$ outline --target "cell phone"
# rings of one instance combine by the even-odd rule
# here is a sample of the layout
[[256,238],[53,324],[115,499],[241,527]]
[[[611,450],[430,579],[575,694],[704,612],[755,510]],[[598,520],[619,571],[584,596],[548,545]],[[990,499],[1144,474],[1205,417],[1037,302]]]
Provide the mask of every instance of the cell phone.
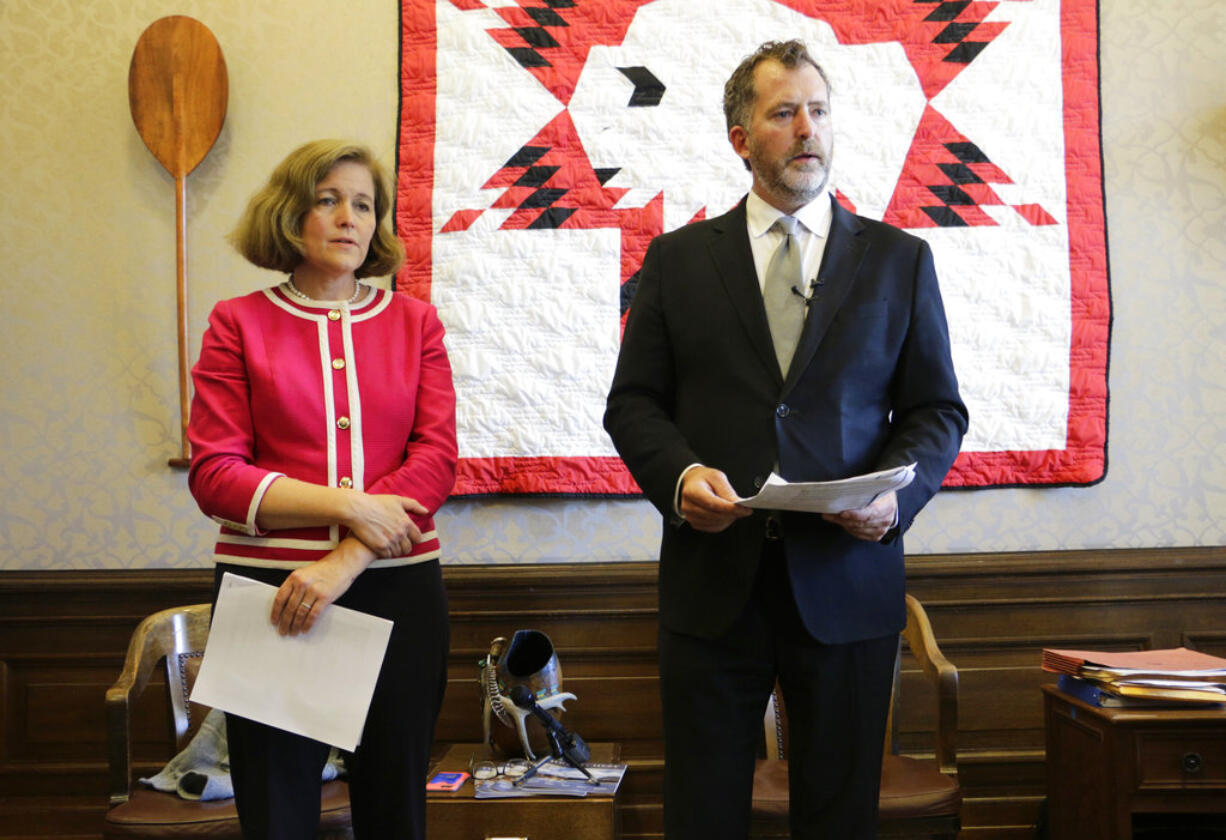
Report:
[[469,777],[468,772],[438,772],[427,782],[426,789],[429,791],[449,791],[453,792],[459,789]]

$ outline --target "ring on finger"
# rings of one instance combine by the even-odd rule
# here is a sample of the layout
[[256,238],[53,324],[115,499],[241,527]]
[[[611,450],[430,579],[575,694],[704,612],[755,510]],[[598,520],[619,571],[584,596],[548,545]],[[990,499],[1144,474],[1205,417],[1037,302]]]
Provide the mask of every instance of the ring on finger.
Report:
[[308,603],[304,601],[299,603],[298,608],[300,609],[304,609],[309,612],[313,607],[314,602]]

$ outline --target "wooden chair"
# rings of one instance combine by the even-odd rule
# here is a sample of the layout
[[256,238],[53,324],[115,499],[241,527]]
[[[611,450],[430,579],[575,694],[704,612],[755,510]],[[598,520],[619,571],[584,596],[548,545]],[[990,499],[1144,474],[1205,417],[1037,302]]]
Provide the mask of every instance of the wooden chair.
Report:
[[[167,609],[145,618],[131,636],[123,671],[106,695],[110,806],[104,821],[103,838],[242,838],[233,799],[194,802],[132,782],[132,718],[135,699],[143,693],[158,663],[164,663],[170,718],[170,724],[164,759],[169,760],[186,746],[208,710],[188,701],[207,639],[211,610],[209,603]],[[349,837],[350,815],[347,783],[337,780],[322,784],[321,837]]]
[[[961,791],[957,779],[955,740],[957,728],[957,669],[942,656],[923,607],[914,597],[906,595],[907,622],[902,635],[926,679],[934,686],[936,701],[936,745],[934,762],[897,754],[897,715],[900,700],[899,681],[901,654],[896,662],[893,693],[887,726],[879,806],[879,837],[900,837],[956,839],[960,828]],[[758,837],[788,837],[788,780],[786,754],[787,725],[784,705],[777,687],[768,704],[764,720],[767,758],[756,762],[753,797],[753,836]]]

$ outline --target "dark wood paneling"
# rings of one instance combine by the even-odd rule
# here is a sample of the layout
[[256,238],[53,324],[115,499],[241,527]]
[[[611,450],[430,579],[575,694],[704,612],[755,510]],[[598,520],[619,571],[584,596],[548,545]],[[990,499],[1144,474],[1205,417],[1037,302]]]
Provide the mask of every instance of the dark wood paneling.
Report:
[[[965,793],[963,840],[1033,838],[1044,791],[1042,684],[1053,680],[1037,667],[1043,646],[1127,650],[1185,645],[1226,656],[1226,548],[1210,548],[924,556],[908,561],[909,590],[924,603],[944,652],[960,669],[959,774]],[[0,572],[0,837],[95,836],[105,802],[103,694],[119,671],[130,632],[144,616],[164,607],[207,601],[211,591],[211,570],[129,572]],[[446,566],[452,624],[450,680],[437,734],[440,742],[481,740],[477,666],[492,638],[530,627],[549,633],[557,648],[566,687],[580,698],[567,704],[567,723],[591,741],[618,740],[633,770],[627,775],[621,826],[627,838],[660,835],[661,739],[657,693],[655,563],[573,564],[530,566]],[[904,750],[922,755],[932,749],[929,703],[910,663],[904,662],[903,691],[909,702],[899,720]],[[137,772],[148,773],[163,763],[165,718],[155,686],[147,693],[137,723]]]

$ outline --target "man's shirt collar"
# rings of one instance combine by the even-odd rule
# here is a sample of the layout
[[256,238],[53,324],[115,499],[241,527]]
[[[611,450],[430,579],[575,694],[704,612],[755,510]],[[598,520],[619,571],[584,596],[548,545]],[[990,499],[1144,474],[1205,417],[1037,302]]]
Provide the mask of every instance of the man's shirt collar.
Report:
[[[823,238],[828,234],[832,216],[831,199],[830,194],[824,191],[820,196],[790,215],[799,220],[807,231]],[[768,232],[777,219],[785,214],[768,203],[751,190],[746,200],[747,227],[751,237],[757,238]]]

